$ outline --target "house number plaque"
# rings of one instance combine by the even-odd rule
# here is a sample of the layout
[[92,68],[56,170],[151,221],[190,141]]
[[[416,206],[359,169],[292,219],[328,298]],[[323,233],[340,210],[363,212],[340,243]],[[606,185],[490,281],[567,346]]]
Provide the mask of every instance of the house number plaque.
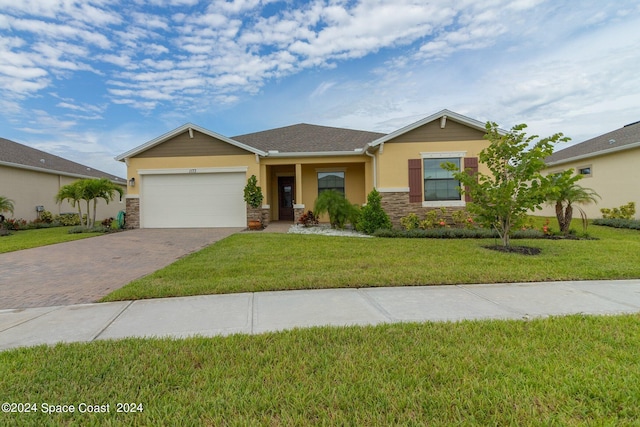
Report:
[[196,173],[196,169],[189,169],[189,173],[191,174],[195,174]]

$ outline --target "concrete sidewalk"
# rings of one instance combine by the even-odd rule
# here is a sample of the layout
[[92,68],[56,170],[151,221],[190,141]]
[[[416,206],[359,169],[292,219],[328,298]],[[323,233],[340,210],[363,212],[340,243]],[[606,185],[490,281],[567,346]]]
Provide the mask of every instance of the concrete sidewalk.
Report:
[[553,315],[584,314],[602,315],[640,312],[640,280],[591,281],[410,287],[285,291],[201,296],[21,309],[0,310],[0,350],[24,346],[62,342],[88,342],[100,339],[115,339],[127,337],[174,337],[227,335],[237,333],[252,334],[296,328],[329,325],[373,325],[381,323],[439,321],[456,321],[466,319],[523,319]]

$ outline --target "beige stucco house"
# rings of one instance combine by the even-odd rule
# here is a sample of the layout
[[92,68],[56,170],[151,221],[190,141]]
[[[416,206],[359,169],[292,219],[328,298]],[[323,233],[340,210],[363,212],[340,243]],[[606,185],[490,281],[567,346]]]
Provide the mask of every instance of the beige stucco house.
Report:
[[257,214],[265,221],[294,221],[307,210],[312,210],[318,194],[326,188],[342,191],[350,202],[364,205],[368,193],[375,188],[382,194],[384,207],[396,225],[401,217],[411,212],[422,214],[427,210],[443,206],[455,209],[463,208],[467,202],[457,189],[460,184],[439,166],[442,162],[451,161],[466,169],[478,170],[478,153],[489,144],[483,137],[485,133],[484,123],[447,110],[442,111],[389,134],[302,124],[232,137],[227,137],[193,124],[186,124],[116,157],[127,164],[129,186],[127,190],[127,221],[130,226],[147,228],[158,227],[215,227],[246,226],[247,215],[256,215],[243,202],[243,189],[249,177],[255,174],[264,194],[263,205]]
[[[0,194],[14,201],[14,210],[13,217],[24,219],[28,221],[35,220],[38,216],[38,208],[50,211],[53,215],[78,211],[73,207],[66,202],[59,204],[55,203],[55,197],[61,187],[83,178],[107,178],[119,185],[126,191],[125,179],[89,167],[0,137]],[[108,204],[99,199],[97,213],[100,218],[116,217],[117,213],[125,208],[124,200],[116,200]]]
[[[571,169],[577,174],[581,174],[584,178],[578,181],[579,185],[595,190],[601,197],[598,203],[581,206],[589,218],[601,218],[600,209],[618,207],[632,201],[636,203],[636,208],[640,208],[640,122],[636,122],[559,151],[546,159],[547,167],[546,173],[553,173]],[[538,211],[538,215],[552,216],[556,214],[552,208],[547,207],[542,211]],[[636,219],[640,218],[640,214],[636,212]]]

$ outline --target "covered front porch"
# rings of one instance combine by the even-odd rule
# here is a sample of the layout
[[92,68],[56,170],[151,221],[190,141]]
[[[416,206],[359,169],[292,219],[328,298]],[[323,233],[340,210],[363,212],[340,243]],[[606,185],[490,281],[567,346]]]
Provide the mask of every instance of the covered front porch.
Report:
[[[263,222],[277,221],[295,223],[299,217],[309,210],[313,210],[316,199],[321,191],[331,189],[342,192],[351,203],[362,205],[366,202],[366,196],[373,187],[373,182],[370,158],[346,157],[342,158],[294,159],[280,159],[272,158],[262,159],[261,166],[261,172],[259,182],[263,190],[264,197],[261,215]],[[328,218],[320,217],[321,221],[328,222]]]

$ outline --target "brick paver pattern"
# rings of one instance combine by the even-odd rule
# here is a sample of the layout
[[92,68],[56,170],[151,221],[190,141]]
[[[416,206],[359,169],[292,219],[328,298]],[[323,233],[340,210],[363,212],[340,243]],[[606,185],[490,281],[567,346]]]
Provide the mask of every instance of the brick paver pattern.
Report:
[[242,229],[238,228],[211,228],[207,229],[137,229],[48,246],[0,254],[0,309],[10,309],[78,304],[94,302],[135,279],[151,273],[190,253],[205,247]]

